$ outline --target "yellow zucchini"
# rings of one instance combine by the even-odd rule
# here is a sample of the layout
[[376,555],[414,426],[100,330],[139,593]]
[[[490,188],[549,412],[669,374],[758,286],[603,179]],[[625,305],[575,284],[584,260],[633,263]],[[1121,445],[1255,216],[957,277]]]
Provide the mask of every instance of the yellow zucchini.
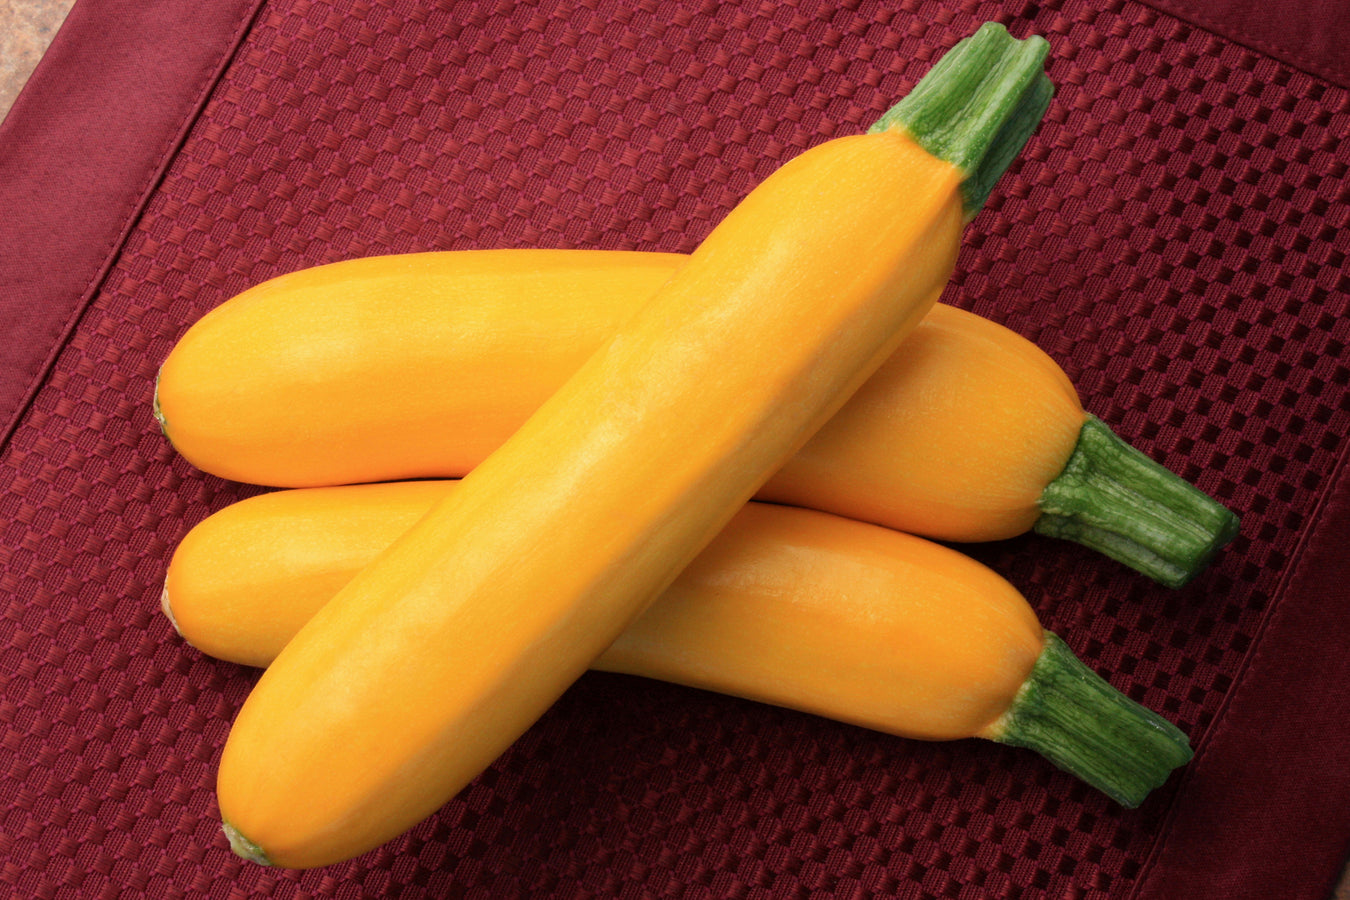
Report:
[[[990,569],[952,550],[919,538],[821,512],[753,502],[741,510],[659,599],[593,663],[595,669],[645,676],[792,708],[904,737],[936,741],[975,737],[1030,747],[1127,806],[1135,806],[1191,754],[1186,739],[1174,726],[1122,696],[1056,646],[1020,593]],[[276,491],[252,497],[215,512],[189,531],[172,556],[163,593],[163,609],[186,641],[212,656],[245,665],[267,666],[308,620],[365,566],[456,487],[456,481],[416,481]]]
[[[157,388],[158,414],[174,446],[194,465],[220,477],[270,486],[303,487],[429,477],[463,477],[507,439],[686,259],[683,255],[618,251],[488,250],[382,256],[315,267],[264,282],[208,313],[184,334],[162,366]],[[1087,415],[1066,375],[1051,358],[1019,334],[977,315],[939,303],[853,397],[759,492],[760,499],[804,505],[943,540],[986,541],[1021,535],[1040,517],[1039,497],[1069,461]]]
[[686,256],[658,253],[521,249],[406,254],[340,262],[306,269],[263,282],[204,315],[181,336],[160,368],[155,395],[156,414],[175,449],[196,467],[225,479],[270,486],[302,487],[427,477],[462,477],[507,439],[673,272]]
[[799,155],[760,184],[713,230],[679,271],[450,495],[358,574],[283,649],[243,705],[222,753],[217,785],[220,810],[234,849],[248,858],[297,869],[334,863],[367,851],[411,827],[452,797],[526,730],[671,582],[767,479],[892,352],[935,302],[955,263],[963,225],[1041,115],[1049,94],[1043,40],[1014,41],[997,25],[960,44],[874,132],[827,141]]
[[[176,448],[198,467],[220,477],[275,486],[314,486],[423,477],[463,477],[509,437],[686,259],[683,255],[618,251],[492,250],[395,255],[347,261],[295,272],[257,285],[207,314],[187,331],[164,362],[156,390],[157,415]],[[1064,371],[1031,341],[981,316],[938,303],[853,397],[758,491],[758,499],[806,506],[946,541],[990,541],[1035,531],[1082,542],[1172,587],[1187,583],[1237,534],[1237,516],[1128,446],[1085,410]]]

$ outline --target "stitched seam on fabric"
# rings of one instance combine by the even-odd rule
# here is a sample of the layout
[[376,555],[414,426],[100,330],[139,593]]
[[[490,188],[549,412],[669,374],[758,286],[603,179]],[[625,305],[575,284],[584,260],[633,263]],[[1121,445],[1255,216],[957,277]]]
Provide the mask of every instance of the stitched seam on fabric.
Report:
[[1252,649],[1235,674],[1232,687],[1224,697],[1194,757],[1184,770],[1163,825],[1141,868],[1142,876],[1135,883],[1126,900],[1136,900],[1157,876],[1156,864],[1175,822],[1181,800],[1196,768],[1204,764],[1211,744],[1228,733],[1227,714],[1236,697],[1242,693],[1252,669],[1267,655],[1264,638],[1281,615],[1280,599],[1284,596],[1290,584],[1303,574],[1306,568],[1307,549],[1318,532],[1326,510],[1350,471],[1350,444],[1346,444],[1328,478],[1326,488],[1309,517],[1309,523],[1291,554],[1292,562],[1279,582],[1252,639]]
[[[1266,655],[1263,639],[1279,614],[1279,598],[1283,597],[1289,585],[1304,568],[1305,552],[1329,502],[1350,465],[1350,445],[1342,451],[1327,481],[1327,487],[1309,518],[1310,526],[1303,534],[1290,556],[1294,561],[1280,580],[1253,637],[1251,650],[1234,676],[1233,685],[1222,701],[1193,758],[1181,773],[1162,824],[1140,866],[1140,877],[1134,881],[1125,900],[1135,900],[1152,887],[1157,871],[1156,866],[1179,814],[1179,808],[1193,773],[1207,758],[1210,742],[1227,733],[1227,713],[1233,701],[1245,685],[1250,671]],[[1307,59],[1244,34],[1239,38],[1218,31],[1215,26],[1187,15],[1169,6],[1166,0],[1139,0],[1142,4],[1210,34],[1216,38],[1268,56],[1275,62],[1294,68],[1330,84],[1337,84],[1319,71],[1310,69]],[[1350,69],[1345,72],[1330,70],[1350,82]]]
[[133,198],[122,218],[122,224],[100,255],[102,261],[93,271],[81,290],[79,297],[70,314],[48,337],[52,349],[25,376],[28,386],[0,434],[0,453],[7,446],[35,400],[47,375],[56,363],[93,298],[110,271],[120,250],[125,244],[146,206],[155,186],[162,181],[174,151],[181,146],[193,124],[201,115],[212,88],[220,80],[266,0],[253,0],[232,26],[232,37],[193,92],[194,98],[181,122],[170,134],[143,183],[133,194]]
[[1311,76],[1342,87],[1350,87],[1350,70],[1315,61],[1298,51],[1257,38],[1243,32],[1230,34],[1220,29],[1220,25],[1188,10],[1184,12],[1172,7],[1167,0],[1139,0],[1143,4],[1202,29],[1220,39],[1244,46],[1256,52],[1269,55],[1276,61],[1297,69]]

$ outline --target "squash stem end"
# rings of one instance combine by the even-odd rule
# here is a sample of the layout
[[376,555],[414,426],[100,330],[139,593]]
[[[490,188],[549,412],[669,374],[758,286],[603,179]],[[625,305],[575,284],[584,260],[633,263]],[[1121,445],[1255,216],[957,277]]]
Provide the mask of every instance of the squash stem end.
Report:
[[967,222],[979,212],[998,180],[1021,151],[1044,116],[1053,94],[1053,87],[1044,69],[1050,46],[1044,38],[1035,35],[1021,40],[1013,38],[1002,24],[988,22],[945,54],[908,94],[869,129],[869,134],[900,128],[933,155],[957,167],[963,173],[962,190]]
[[1046,631],[1046,645],[1010,709],[987,736],[1000,743],[1032,749],[1065,771],[1103,792],[1126,808],[1135,808],[1177,768],[1194,756],[1185,733],[1161,716],[1126,697],[1080,661],[1057,635]]
[[1127,443],[1096,417],[1088,415],[1073,452],[1063,472],[1046,488],[1040,499],[1041,515],[1033,527],[1036,532],[1077,542],[1117,560],[1167,586],[1179,589],[1207,567],[1217,553],[1237,536],[1241,524],[1235,513]]

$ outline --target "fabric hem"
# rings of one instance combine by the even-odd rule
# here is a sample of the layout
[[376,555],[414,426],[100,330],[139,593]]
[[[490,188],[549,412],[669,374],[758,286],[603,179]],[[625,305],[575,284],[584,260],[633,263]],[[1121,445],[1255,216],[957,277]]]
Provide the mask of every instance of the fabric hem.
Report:
[[[15,332],[0,351],[0,446],[7,444],[87,306],[103,282],[154,191],[256,18],[263,0],[237,0],[232,4],[212,5],[215,14],[185,0],[164,0],[150,4],[111,0],[81,0],[73,8],[0,127],[0,206],[15,212],[0,241],[0,282],[16,288],[2,303]],[[143,77],[150,66],[162,67],[158,78]],[[192,38],[184,41],[180,28],[190,22]],[[166,84],[192,84],[189,90],[165,89]],[[55,279],[50,272],[72,273]]]
[[[1350,693],[1316,689],[1350,681],[1350,657],[1309,656],[1318,647],[1328,646],[1328,634],[1350,635],[1344,616],[1331,601],[1350,583],[1350,559],[1340,549],[1350,543],[1350,447],[1346,447],[1336,462],[1325,491],[1271,601],[1252,649],[1192,761],[1185,770],[1154,846],[1143,865],[1130,900],[1165,900],[1184,895],[1280,896],[1295,900],[1323,900],[1330,895],[1350,853],[1350,819],[1342,813],[1344,796],[1350,789],[1350,747],[1316,741],[1317,728],[1290,730],[1283,723],[1315,724],[1350,720]],[[1281,787],[1298,789],[1296,801],[1284,805]],[[1279,680],[1265,677],[1272,671],[1285,673]],[[1316,683],[1301,684],[1298,674],[1312,678]],[[1282,807],[1297,815],[1280,815]],[[1290,844],[1288,852],[1272,849]],[[1220,864],[1216,871],[1205,860]]]

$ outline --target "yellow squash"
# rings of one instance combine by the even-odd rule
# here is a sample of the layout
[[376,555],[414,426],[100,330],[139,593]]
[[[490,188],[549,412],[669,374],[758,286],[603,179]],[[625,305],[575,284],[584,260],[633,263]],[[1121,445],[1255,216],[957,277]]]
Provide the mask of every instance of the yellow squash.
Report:
[[[743,508],[651,607],[594,662],[593,668],[655,678],[797,709],[901,736],[935,741],[975,737],[1030,747],[1130,807],[1191,755],[1185,737],[1174,727],[1130,701],[1062,654],[1019,592],[990,569],[948,548],[894,531],[810,510],[754,502]],[[417,481],[277,491],[253,497],[222,509],[191,529],[175,551],[165,580],[164,610],[186,641],[212,656],[246,665],[267,666],[309,619],[363,568],[456,487],[455,481]],[[1083,685],[1083,690],[1049,689],[1052,677]],[[1037,695],[1055,714],[1035,707]]]
[[[176,448],[197,466],[220,477],[275,486],[316,486],[421,477],[463,477],[499,446],[687,259],[677,254],[610,251],[488,250],[380,256],[315,267],[263,282],[208,313],[185,333],[163,364],[157,386],[157,415]],[[850,399],[758,492],[759,499],[802,505],[946,541],[996,541],[1035,531],[1079,541],[1173,587],[1197,575],[1238,530],[1234,514],[1124,443],[1084,408],[1064,371],[1031,341],[983,317],[940,303]]]
[[[252,859],[298,868],[326,865],[363,853],[416,824],[458,792],[533,723],[666,587],[764,482],[889,355],[936,301],[955,263],[964,221],[980,206],[994,166],[1000,171],[1031,129],[1009,127],[1010,117],[1035,122],[1044,108],[1044,92],[1044,41],[1018,42],[994,25],[962,45],[966,52],[930,75],[890,127],[817,145],[781,167],[726,216],[676,274],[451,494],[357,575],[284,648],[243,705],[223,750],[218,779],[218,802],[235,850]],[[945,125],[970,124],[944,134],[940,157],[920,143],[936,108]]]
[[[616,251],[490,250],[395,255],[353,260],[307,269],[264,282],[210,312],[187,331],[163,364],[157,388],[159,414],[175,447],[196,466],[215,475],[249,483],[295,487],[465,475],[498,447],[684,262],[683,255]],[[761,499],[794,503],[944,540],[985,542],[1027,532],[1040,516],[1039,498],[1065,468],[1088,416],[1061,367],[1027,339],[981,316],[938,304],[857,393],[758,493]]]
[[263,282],[204,315],[183,334],[161,366],[156,388],[156,411],[175,449],[196,466],[219,477],[260,485],[300,487],[426,477],[462,477],[505,441],[669,277],[686,256],[657,253],[521,249],[406,254],[347,261],[306,269]]

